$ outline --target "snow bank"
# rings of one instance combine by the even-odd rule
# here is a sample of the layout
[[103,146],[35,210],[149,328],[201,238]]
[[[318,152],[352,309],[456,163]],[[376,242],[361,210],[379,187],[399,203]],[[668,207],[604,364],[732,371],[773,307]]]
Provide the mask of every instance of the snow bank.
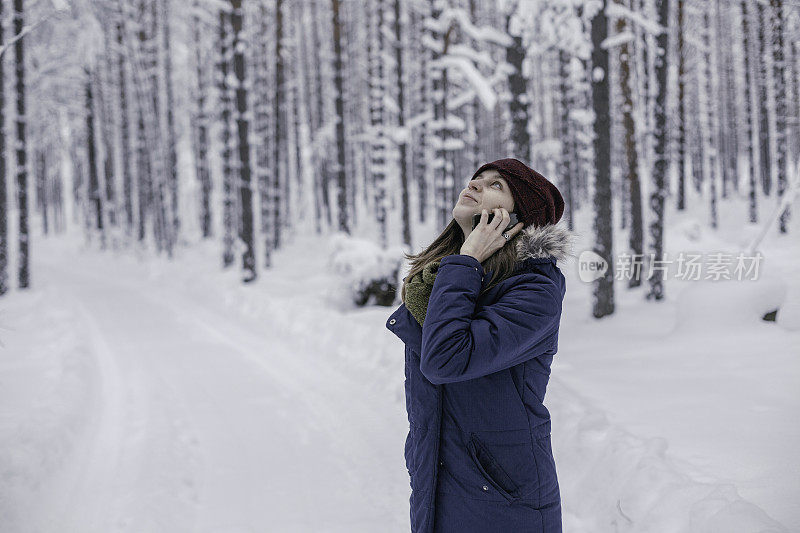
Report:
[[772,277],[763,277],[757,280],[692,281],[677,297],[677,323],[675,331],[681,333],[704,332],[708,333],[712,330],[719,332],[729,331],[733,328],[763,324],[762,316],[782,306],[786,295],[786,285],[779,279]]
[[[354,302],[363,300],[362,293],[377,283],[380,287],[380,291],[384,293],[389,290],[388,284],[397,282],[398,274],[402,259],[402,250],[393,248],[385,251],[371,241],[350,236],[343,233],[336,233],[328,243],[328,256],[327,263],[331,272],[335,274],[338,282],[332,285],[330,294],[331,302],[346,309]],[[374,304],[374,295],[370,296]]]
[[732,484],[697,481],[685,472],[690,468],[667,456],[668,442],[662,438],[640,438],[609,422],[604,412],[594,407],[559,380],[553,379],[550,383],[546,403],[553,417],[553,447],[562,495],[564,531],[579,533],[585,532],[688,533],[769,533],[788,532],[780,524],[769,518],[762,509],[742,499]]

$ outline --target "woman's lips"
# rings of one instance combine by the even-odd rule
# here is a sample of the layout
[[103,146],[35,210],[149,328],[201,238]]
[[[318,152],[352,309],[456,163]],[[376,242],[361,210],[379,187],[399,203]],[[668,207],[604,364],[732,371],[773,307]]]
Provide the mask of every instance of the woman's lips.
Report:
[[465,196],[462,197],[462,201],[465,200],[469,200],[473,202],[478,203],[474,198],[465,195]]

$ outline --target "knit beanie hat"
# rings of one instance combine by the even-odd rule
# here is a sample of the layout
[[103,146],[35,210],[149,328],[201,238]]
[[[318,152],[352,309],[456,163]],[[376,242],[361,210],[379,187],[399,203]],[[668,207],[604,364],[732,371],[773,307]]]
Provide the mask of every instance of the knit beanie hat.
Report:
[[515,211],[525,227],[532,224],[538,227],[547,224],[556,224],[560,219],[564,210],[564,201],[558,188],[543,176],[520,161],[513,158],[505,158],[481,165],[471,179],[475,179],[481,172],[490,169],[496,169],[509,185],[515,205]]

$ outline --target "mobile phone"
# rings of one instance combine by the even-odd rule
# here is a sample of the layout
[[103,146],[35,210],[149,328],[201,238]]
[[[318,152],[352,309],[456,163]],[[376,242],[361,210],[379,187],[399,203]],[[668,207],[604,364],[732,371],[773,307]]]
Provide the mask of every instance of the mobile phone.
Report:
[[[503,231],[507,231],[514,227],[519,221],[516,212],[509,212],[510,220],[509,224]],[[481,215],[482,214],[478,213],[473,215],[472,220],[472,229],[474,230],[476,226],[480,223]],[[490,212],[489,210],[487,223],[491,222],[493,218],[494,214],[491,210]]]

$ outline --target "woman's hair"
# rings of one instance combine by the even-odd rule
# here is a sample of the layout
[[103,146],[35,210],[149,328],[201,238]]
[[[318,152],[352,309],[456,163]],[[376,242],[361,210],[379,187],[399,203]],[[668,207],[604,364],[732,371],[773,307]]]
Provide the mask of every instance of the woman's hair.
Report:
[[[403,278],[403,284],[401,288],[401,298],[404,303],[406,285],[413,276],[422,271],[425,265],[433,261],[438,261],[447,255],[459,254],[465,239],[464,233],[454,218],[437,238],[427,247],[417,254],[408,254],[404,252],[405,258],[410,261],[411,268],[408,275]],[[498,250],[482,262],[485,271],[492,271],[492,276],[486,287],[480,291],[479,296],[493,287],[509,276],[513,274],[517,260],[517,242],[523,234],[521,230]]]

